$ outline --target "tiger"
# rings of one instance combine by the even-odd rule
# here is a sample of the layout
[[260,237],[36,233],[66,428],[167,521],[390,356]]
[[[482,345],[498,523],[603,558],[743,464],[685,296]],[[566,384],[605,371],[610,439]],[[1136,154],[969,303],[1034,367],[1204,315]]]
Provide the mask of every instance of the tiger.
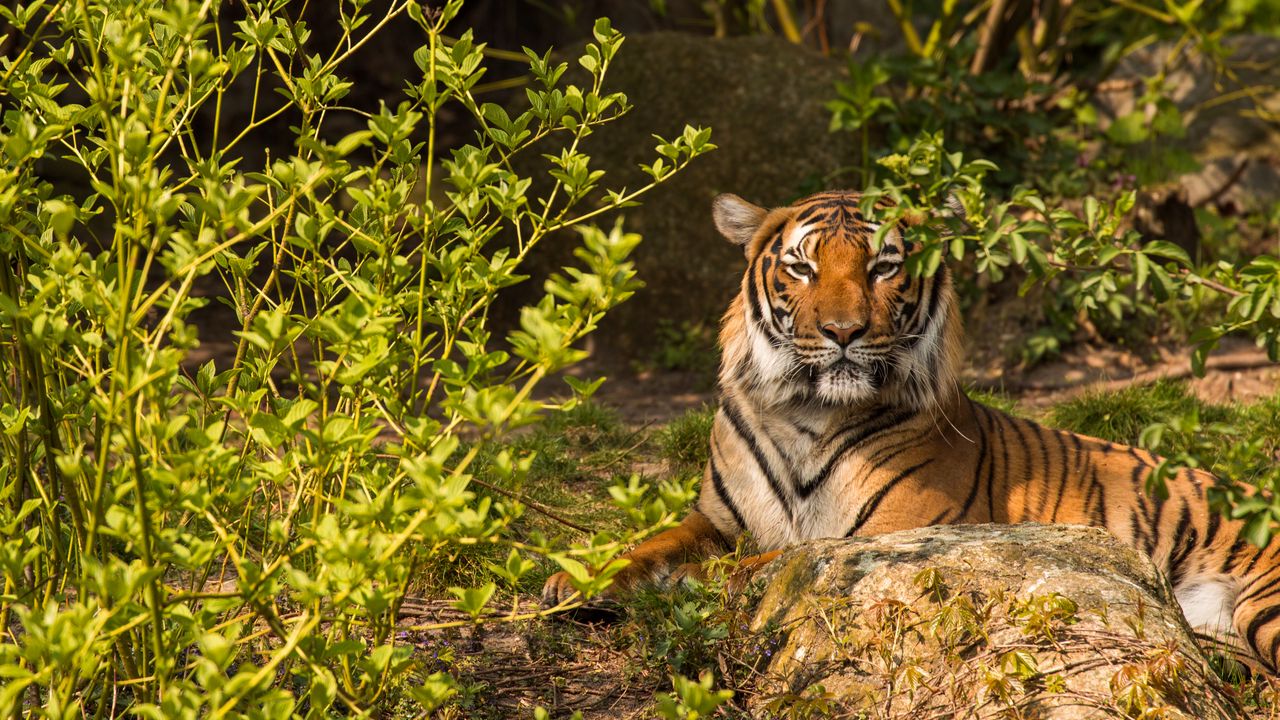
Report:
[[[963,337],[957,293],[945,262],[932,274],[912,273],[905,261],[920,249],[920,219],[877,223],[885,204],[867,203],[857,191],[827,191],[769,211],[729,193],[713,200],[715,228],[745,252],[748,267],[722,321],[718,403],[710,438],[710,455],[695,505],[679,525],[654,536],[624,555],[630,563],[616,576],[609,594],[616,599],[644,584],[664,584],[698,573],[702,560],[732,551],[745,533],[762,552],[751,561],[765,563],[786,547],[810,539],[867,536],[939,524],[998,523],[1060,523],[1097,526],[1150,557],[1167,578],[1191,628],[1204,636],[1225,639],[1256,668],[1275,675],[1280,647],[1280,539],[1261,549],[1240,538],[1241,524],[1209,509],[1205,494],[1216,478],[1203,470],[1182,468],[1167,480],[1167,495],[1149,494],[1145,485],[1161,459],[1148,452],[1015,417],[970,399],[959,382]],[[542,603],[554,606],[575,593],[565,572],[547,580]]]

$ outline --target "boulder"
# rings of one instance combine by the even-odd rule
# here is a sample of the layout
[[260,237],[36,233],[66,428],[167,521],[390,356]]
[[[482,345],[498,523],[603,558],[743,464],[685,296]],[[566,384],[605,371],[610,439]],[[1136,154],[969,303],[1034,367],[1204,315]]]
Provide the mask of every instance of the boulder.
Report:
[[1244,716],[1196,644],[1165,579],[1147,558],[1097,529],[1072,526],[935,526],[868,538],[817,541],[790,548],[756,579],[764,583],[751,628],[764,635],[764,674],[751,707],[755,715],[776,715],[800,707],[832,715],[886,718],[1018,718],[1065,719],[1104,717],[1237,718]]
[[[1201,168],[1179,178],[1176,184],[1192,208],[1210,202],[1231,203],[1245,210],[1265,209],[1280,200],[1280,128],[1274,120],[1280,108],[1280,38],[1263,35],[1238,35],[1223,43],[1228,56],[1221,66],[1195,49],[1185,49],[1173,42],[1157,43],[1129,54],[1118,66],[1112,79],[1102,87],[1096,99],[1105,122],[1136,110],[1147,80],[1165,73],[1165,89],[1184,117],[1186,136],[1176,144],[1162,138],[1162,147],[1178,146],[1190,152]],[[1169,55],[1176,50],[1186,55],[1175,61]]]

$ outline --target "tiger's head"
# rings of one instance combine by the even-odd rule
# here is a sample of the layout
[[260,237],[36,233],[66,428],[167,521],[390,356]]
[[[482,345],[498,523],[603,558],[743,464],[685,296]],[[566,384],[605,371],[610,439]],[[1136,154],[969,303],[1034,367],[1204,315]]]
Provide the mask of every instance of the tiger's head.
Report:
[[724,359],[721,372],[722,384],[746,385],[752,393],[770,402],[810,402],[828,406],[875,404],[922,408],[939,407],[956,389],[960,326],[955,296],[945,266],[929,277],[914,277],[903,264],[920,246],[912,241],[912,225],[902,220],[875,239],[880,223],[863,213],[860,194],[835,190],[811,196],[786,207],[768,211],[731,194],[718,195],[714,203],[714,223],[725,237],[744,248],[748,261],[740,292],[726,315],[721,337]]

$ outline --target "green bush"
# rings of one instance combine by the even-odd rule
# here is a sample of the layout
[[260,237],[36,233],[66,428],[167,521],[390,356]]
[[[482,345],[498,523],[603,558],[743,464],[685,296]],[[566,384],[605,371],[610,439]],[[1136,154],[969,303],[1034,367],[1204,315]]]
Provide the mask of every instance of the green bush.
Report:
[[[1116,339],[1176,323],[1187,332],[1193,371],[1202,375],[1208,354],[1228,335],[1247,335],[1280,362],[1280,258],[1270,255],[1206,262],[1167,240],[1142,237],[1129,217],[1137,201],[1133,182],[1148,184],[1188,169],[1189,157],[1176,145],[1187,124],[1172,98],[1167,76],[1194,51],[1231,79],[1231,37],[1243,29],[1275,32],[1278,17],[1269,5],[1224,2],[1111,3],[1091,0],[1062,8],[1023,3],[1001,16],[970,13],[963,4],[950,4],[930,18],[927,35],[917,35],[910,6],[891,3],[907,49],[902,57],[851,63],[850,77],[830,104],[833,128],[860,133],[864,149],[860,174],[871,187],[866,203],[890,197],[899,216],[947,216],[915,233],[924,246],[912,270],[929,275],[947,258],[976,273],[989,287],[1012,278],[1022,294],[1038,285],[1050,324],[1030,336],[1022,355],[1032,361],[1056,352],[1084,320]],[[1245,536],[1262,545],[1280,528],[1280,480],[1264,424],[1220,417],[1221,409],[1199,406],[1176,386],[1162,385],[1151,391],[1136,390],[1104,402],[1087,401],[1058,411],[1064,424],[1146,446],[1170,457],[1153,478],[1152,491],[1160,492],[1168,475],[1184,465],[1209,467],[1225,480],[1209,492],[1215,508],[1245,521]],[[1176,48],[1137,94],[1134,110],[1105,125],[1099,121],[1093,95],[1127,55],[1157,40]],[[1241,90],[1263,115],[1258,86]],[[1105,407],[1102,418],[1087,413]],[[1131,396],[1153,405],[1134,405]]]
[[[571,571],[585,596],[607,585],[619,549],[674,519],[688,488],[652,499],[638,486],[617,489],[619,501],[642,524],[635,532],[594,536],[578,547],[553,547],[536,537],[517,543],[504,532],[523,509],[519,502],[479,495],[469,487],[474,462],[503,431],[589,396],[595,384],[574,382],[575,396],[561,404],[530,399],[540,380],[584,356],[577,343],[637,287],[628,258],[639,237],[588,224],[603,213],[634,202],[650,188],[608,189],[577,141],[628,110],[625,96],[604,91],[604,76],[623,39],[602,20],[577,62],[588,72],[584,86],[562,84],[566,64],[526,50],[532,80],[523,112],[477,100],[472,90],[484,71],[485,47],[451,24],[461,0],[428,9],[415,0],[374,7],[366,0],[341,0],[340,41],[322,54],[308,44],[310,29],[286,13],[286,0],[254,0],[228,33],[215,0],[82,0],[9,3],[0,9],[18,46],[0,62],[0,376],[0,628],[0,714],[59,716],[131,713],[149,717],[330,715],[374,712],[399,686],[428,711],[455,691],[449,676],[419,663],[394,633],[398,605],[411,578],[465,546],[498,545],[507,560],[491,565],[491,582],[450,589],[473,620],[516,617],[491,608],[497,584],[514,585],[543,557]],[[394,19],[416,20],[425,39],[403,101],[362,116],[363,129],[334,138],[334,118],[359,113],[343,104],[355,81],[341,74],[345,61]],[[578,264],[547,280],[541,301],[522,310],[518,329],[499,339],[489,330],[488,309],[499,291],[522,280],[520,263],[550,233],[578,230]],[[236,318],[234,359],[191,363],[203,340],[193,317],[213,284]],[[657,184],[710,148],[708,131],[689,128],[678,139],[658,142],[656,159],[645,168]],[[569,138],[563,151],[547,157],[545,190],[535,194],[509,161],[554,133]],[[474,142],[442,152],[437,123],[443,112],[466,114],[478,128]],[[242,128],[218,123],[236,81],[254,87],[252,117]],[[488,471],[518,479],[530,461],[497,450]],[[46,178],[54,165],[87,185],[78,197]],[[280,150],[256,167],[246,148],[262,142]],[[267,142],[278,121],[293,126],[287,143]],[[214,117],[215,129],[200,132],[195,117]]]

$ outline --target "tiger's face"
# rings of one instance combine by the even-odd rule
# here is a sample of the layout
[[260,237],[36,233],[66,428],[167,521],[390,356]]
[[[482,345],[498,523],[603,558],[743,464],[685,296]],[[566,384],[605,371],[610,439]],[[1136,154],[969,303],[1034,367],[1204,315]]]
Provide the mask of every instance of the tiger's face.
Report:
[[747,334],[751,336],[749,355],[757,370],[799,399],[812,399],[828,405],[844,405],[883,400],[886,393],[911,392],[912,374],[936,374],[936,347],[942,324],[935,322],[939,299],[948,288],[944,272],[925,278],[914,278],[903,266],[914,247],[907,228],[893,226],[876,238],[880,224],[860,210],[861,196],[850,192],[830,192],[808,197],[787,208],[767,212],[731,195],[717,198],[715,209],[716,224],[729,239],[744,245],[749,262],[741,292]]

